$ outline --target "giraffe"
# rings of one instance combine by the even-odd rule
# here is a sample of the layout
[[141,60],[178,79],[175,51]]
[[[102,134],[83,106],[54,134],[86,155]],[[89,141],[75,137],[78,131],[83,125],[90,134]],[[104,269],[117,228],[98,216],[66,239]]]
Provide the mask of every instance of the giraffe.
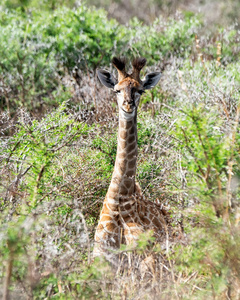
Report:
[[160,72],[149,73],[142,82],[140,78],[140,72],[146,63],[146,58],[137,58],[132,61],[133,72],[130,74],[126,72],[126,60],[114,57],[111,62],[118,72],[118,80],[109,72],[101,69],[97,71],[98,78],[102,84],[111,89],[117,94],[117,99],[119,110],[119,124],[117,148],[117,152],[114,169],[112,176],[111,182],[104,201],[94,239],[95,241],[93,253],[93,257],[104,255],[111,249],[115,249],[119,248],[121,244],[129,245],[136,242],[140,234],[152,229],[158,241],[161,241],[166,233],[166,228],[168,221],[168,215],[165,209],[159,205],[145,199],[142,195],[140,185],[135,181],[137,156],[138,152],[137,145],[137,110],[141,94],[146,90],[153,88],[158,82],[161,76]]

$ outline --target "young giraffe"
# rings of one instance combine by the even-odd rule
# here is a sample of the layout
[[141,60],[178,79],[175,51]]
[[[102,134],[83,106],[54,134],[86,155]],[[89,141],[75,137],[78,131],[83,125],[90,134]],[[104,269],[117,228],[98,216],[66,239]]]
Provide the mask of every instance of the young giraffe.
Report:
[[119,111],[119,125],[117,151],[115,164],[111,182],[106,196],[103,205],[95,235],[95,244],[93,253],[93,257],[107,254],[109,248],[119,248],[120,244],[129,244],[134,243],[140,234],[151,229],[158,241],[161,241],[166,233],[166,229],[168,216],[165,210],[155,203],[145,200],[141,192],[140,186],[135,182],[137,154],[137,110],[141,94],[146,90],[155,86],[158,82],[161,76],[160,72],[149,73],[142,82],[140,78],[140,72],[146,63],[146,58],[137,58],[132,62],[133,72],[129,75],[125,69],[125,61],[114,57],[112,62],[118,73],[118,81],[108,72],[104,70],[98,70],[97,75],[102,84],[109,88],[113,89],[117,96]]

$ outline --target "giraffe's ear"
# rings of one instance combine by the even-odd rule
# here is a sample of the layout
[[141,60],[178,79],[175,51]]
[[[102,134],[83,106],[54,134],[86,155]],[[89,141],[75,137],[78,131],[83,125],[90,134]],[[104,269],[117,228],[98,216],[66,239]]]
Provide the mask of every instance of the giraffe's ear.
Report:
[[150,89],[154,87],[158,82],[160,80],[161,74],[160,72],[155,72],[147,74],[144,81],[143,82],[143,87],[146,91],[146,89]]
[[99,79],[102,84],[109,88],[112,88],[112,90],[117,83],[117,81],[112,74],[107,71],[100,69],[101,70],[97,70],[97,75]]

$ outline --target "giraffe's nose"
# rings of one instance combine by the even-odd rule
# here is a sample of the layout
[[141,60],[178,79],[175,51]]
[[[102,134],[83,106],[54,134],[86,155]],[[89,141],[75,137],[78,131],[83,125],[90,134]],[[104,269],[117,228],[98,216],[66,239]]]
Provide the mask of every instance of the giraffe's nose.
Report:
[[134,105],[134,100],[131,99],[127,101],[126,100],[126,104],[130,105]]

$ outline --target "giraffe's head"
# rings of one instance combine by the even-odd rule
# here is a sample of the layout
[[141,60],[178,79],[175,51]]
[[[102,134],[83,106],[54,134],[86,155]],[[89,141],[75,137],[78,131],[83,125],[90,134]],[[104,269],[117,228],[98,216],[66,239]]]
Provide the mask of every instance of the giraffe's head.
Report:
[[153,88],[158,82],[161,76],[160,72],[148,73],[143,81],[140,78],[140,73],[141,69],[145,66],[146,62],[146,58],[137,58],[132,61],[133,70],[131,74],[128,74],[125,69],[126,62],[125,59],[121,59],[114,57],[112,61],[113,65],[117,69],[118,73],[118,81],[110,72],[103,70],[98,70],[97,73],[98,77],[102,84],[109,88],[113,89],[114,92],[117,93],[117,97],[119,109],[120,114],[126,119],[130,119],[136,115],[137,108],[139,103],[140,97],[145,90]]

